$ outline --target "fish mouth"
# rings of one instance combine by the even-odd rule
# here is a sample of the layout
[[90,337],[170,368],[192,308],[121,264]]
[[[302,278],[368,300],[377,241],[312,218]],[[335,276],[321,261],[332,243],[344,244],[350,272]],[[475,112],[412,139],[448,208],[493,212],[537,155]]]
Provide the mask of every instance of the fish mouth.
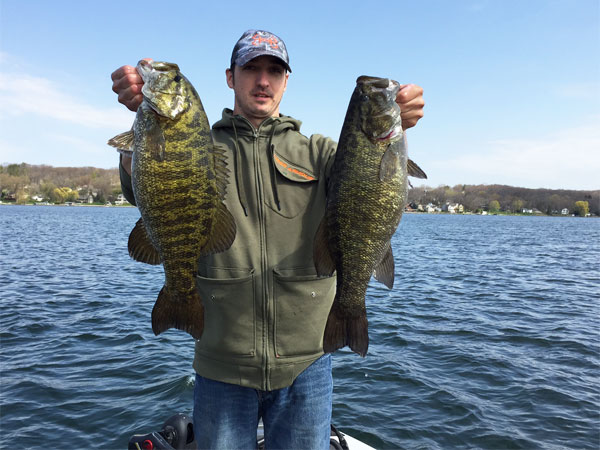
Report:
[[170,119],[176,119],[182,112],[186,110],[185,91],[184,83],[181,81],[186,79],[180,74],[178,64],[156,61],[139,60],[136,69],[144,82],[141,90],[145,102],[154,112],[160,116]]
[[403,134],[403,130],[400,124],[396,124],[393,128],[384,132],[379,135],[374,137],[374,140],[378,142],[394,142],[401,138]]
[[363,75],[357,78],[356,83],[363,86],[363,90],[382,90],[389,91],[389,94],[395,99],[397,94],[400,89],[400,85],[397,81],[387,78],[383,78]]
[[357,79],[357,87],[361,95],[361,112],[362,120],[361,127],[368,139],[375,143],[393,143],[403,138],[403,131],[401,123],[401,111],[399,106],[395,100],[400,89],[400,84],[396,81],[387,78],[383,78],[367,76],[362,76]]
[[152,73],[161,72],[165,73],[166,72],[174,71],[179,72],[179,68],[177,64],[167,62],[155,61],[140,60],[137,65],[136,68],[145,83],[149,77]]

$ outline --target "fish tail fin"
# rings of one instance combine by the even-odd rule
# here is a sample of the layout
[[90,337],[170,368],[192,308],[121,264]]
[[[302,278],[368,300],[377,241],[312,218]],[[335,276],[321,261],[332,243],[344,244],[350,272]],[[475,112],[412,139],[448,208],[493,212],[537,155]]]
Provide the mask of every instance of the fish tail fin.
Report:
[[344,347],[347,345],[346,334],[346,322],[343,317],[339,317],[333,308],[328,317],[325,329],[323,341],[323,348],[325,353],[332,353],[339,349]]
[[350,349],[364,358],[367,354],[369,342],[368,331],[368,324],[366,315],[362,315],[361,317],[349,318],[346,321],[346,334]]
[[356,353],[363,357],[367,355],[369,341],[368,332],[368,324],[366,315],[355,317],[340,317],[334,309],[329,314],[324,334],[323,347],[325,353],[332,353],[341,348],[348,346]]
[[200,296],[196,290],[192,290],[190,295],[185,298],[175,298],[170,295],[165,285],[160,292],[152,312],[152,326],[154,334],[157,335],[171,328],[175,328],[187,332],[196,339],[200,339],[202,335],[204,326],[204,308]]

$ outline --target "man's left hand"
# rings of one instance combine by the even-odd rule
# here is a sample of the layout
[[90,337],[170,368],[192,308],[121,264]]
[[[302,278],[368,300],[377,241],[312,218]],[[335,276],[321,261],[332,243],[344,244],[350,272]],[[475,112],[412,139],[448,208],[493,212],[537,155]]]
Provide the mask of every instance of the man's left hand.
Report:
[[423,109],[425,104],[423,97],[423,89],[417,85],[411,84],[404,85],[401,85],[401,88],[397,95],[396,100],[401,109],[402,127],[405,130],[415,126],[418,121],[423,117],[424,113]]

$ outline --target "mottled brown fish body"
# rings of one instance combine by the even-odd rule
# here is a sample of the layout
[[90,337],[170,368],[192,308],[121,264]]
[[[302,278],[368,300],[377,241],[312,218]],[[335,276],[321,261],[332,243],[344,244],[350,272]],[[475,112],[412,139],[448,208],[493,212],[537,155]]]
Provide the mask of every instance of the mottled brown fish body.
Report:
[[366,315],[365,296],[368,283],[375,270],[377,279],[391,288],[393,284],[394,271],[390,240],[399,224],[406,201],[407,183],[407,159],[404,136],[401,126],[400,110],[395,101],[399,86],[395,81],[371,77],[360,77],[351,99],[341,133],[331,175],[326,212],[315,237],[315,266],[319,275],[329,275],[337,271],[337,291],[324,334],[324,352],[332,352],[347,345],[358,354],[365,356],[368,349],[368,328]]
[[176,65],[167,63],[139,63],[138,70],[144,79],[144,100],[137,113],[133,128],[132,184],[136,202],[141,214],[140,220],[130,235],[129,250],[133,259],[152,264],[164,264],[165,284],[158,297],[152,313],[153,333],[158,334],[172,327],[186,331],[198,340],[202,334],[204,317],[203,305],[196,288],[197,263],[200,256],[228,249],[235,237],[235,223],[223,203],[227,171],[222,150],[214,147],[210,134],[210,127],[199,96],[191,84],[179,71]]

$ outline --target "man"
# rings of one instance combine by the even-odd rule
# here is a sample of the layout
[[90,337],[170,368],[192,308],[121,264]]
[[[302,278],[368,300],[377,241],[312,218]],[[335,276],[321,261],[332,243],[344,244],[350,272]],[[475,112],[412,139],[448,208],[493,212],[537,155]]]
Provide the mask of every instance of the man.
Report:
[[[312,242],[325,207],[327,181],[337,145],[332,140],[319,135],[308,138],[299,133],[300,122],[279,112],[279,107],[291,70],[285,43],[268,31],[250,30],[243,34],[233,49],[230,68],[226,70],[227,85],[234,91],[234,108],[223,110],[222,119],[213,125],[212,136],[216,143],[226,148],[230,176],[225,203],[236,220],[237,236],[230,250],[200,259],[198,273],[198,288],[205,307],[205,328],[201,339],[197,341],[193,367],[197,372],[194,396],[194,428],[199,448],[254,449],[258,419],[263,418],[266,448],[327,449],[329,445],[332,399],[331,357],[322,353],[322,338],[327,316],[335,294],[335,277],[317,277],[312,258]],[[124,65],[112,74],[113,88],[122,103],[134,112],[142,101],[141,89],[143,82],[133,67]],[[423,115],[423,90],[416,85],[404,85],[398,95],[404,128],[411,128]],[[134,202],[131,186],[131,160],[123,157],[120,166],[123,191],[130,202]]]

